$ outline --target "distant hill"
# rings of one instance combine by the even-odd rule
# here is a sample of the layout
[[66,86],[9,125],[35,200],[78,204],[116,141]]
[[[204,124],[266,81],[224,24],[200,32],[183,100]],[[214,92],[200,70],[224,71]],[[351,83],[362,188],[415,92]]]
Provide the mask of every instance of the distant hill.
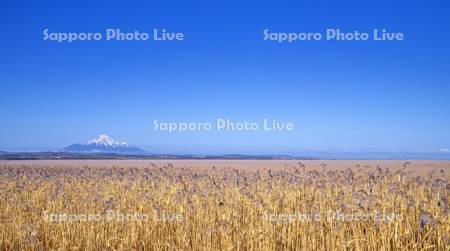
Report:
[[126,154],[108,153],[90,152],[92,153],[85,152],[81,153],[69,152],[6,152],[4,153],[0,153],[0,160],[34,160],[69,159],[67,160],[74,159],[161,159],[174,160],[179,159],[212,160],[216,159],[219,160],[273,160],[306,159],[310,158],[302,158],[285,155],[241,155],[237,154],[225,155],[187,155],[165,154]]
[[90,140],[85,143],[80,143],[71,145],[63,149],[62,148],[62,152],[75,153],[100,153],[121,154],[144,155],[148,153],[141,149],[136,147],[130,146],[127,143],[123,142],[116,141],[110,137],[106,135],[101,135],[98,137]]

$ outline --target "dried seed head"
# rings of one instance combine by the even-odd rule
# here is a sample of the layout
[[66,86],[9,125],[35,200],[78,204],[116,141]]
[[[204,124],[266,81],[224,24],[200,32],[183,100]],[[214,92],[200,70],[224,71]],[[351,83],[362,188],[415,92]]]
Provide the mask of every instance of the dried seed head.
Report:
[[432,214],[431,214],[427,212],[423,212],[420,214],[419,221],[419,228],[421,231],[428,225],[432,226],[436,224],[436,222]]

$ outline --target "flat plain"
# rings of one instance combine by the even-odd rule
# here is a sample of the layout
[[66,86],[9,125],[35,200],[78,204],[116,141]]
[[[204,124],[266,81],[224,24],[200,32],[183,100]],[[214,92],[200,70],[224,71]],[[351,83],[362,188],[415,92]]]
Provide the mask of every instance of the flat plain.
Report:
[[350,161],[320,160],[38,160],[22,161],[0,161],[0,250],[298,250],[450,250],[450,161],[406,161],[354,160]]

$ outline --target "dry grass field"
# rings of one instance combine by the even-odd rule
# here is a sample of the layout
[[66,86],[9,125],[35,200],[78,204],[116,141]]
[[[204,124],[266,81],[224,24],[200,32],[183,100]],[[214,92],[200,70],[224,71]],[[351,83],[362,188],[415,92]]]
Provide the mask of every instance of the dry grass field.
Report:
[[450,250],[450,161],[258,161],[138,160],[66,161],[0,161],[0,250]]

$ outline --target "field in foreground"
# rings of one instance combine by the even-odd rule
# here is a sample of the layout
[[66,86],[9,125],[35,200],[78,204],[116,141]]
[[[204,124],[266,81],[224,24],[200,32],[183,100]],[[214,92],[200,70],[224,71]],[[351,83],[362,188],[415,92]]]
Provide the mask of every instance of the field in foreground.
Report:
[[0,161],[0,250],[177,250],[450,250],[450,161],[177,161],[106,161]]

